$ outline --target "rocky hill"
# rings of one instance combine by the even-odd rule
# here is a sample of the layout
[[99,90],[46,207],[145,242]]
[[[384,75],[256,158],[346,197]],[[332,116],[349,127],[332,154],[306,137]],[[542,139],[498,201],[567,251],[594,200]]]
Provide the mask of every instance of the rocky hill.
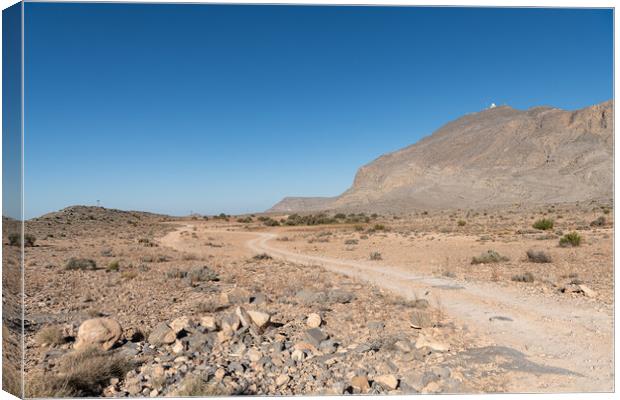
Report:
[[296,212],[325,210],[404,211],[423,208],[469,208],[518,203],[536,204],[569,202],[596,199],[610,199],[613,194],[613,100],[575,111],[568,111],[550,107],[535,107],[524,111],[502,106],[467,115],[447,124],[429,136],[412,145],[398,151],[384,155],[359,169],[354,180],[352,187],[339,196],[331,198],[286,198],[268,210],[275,212]]

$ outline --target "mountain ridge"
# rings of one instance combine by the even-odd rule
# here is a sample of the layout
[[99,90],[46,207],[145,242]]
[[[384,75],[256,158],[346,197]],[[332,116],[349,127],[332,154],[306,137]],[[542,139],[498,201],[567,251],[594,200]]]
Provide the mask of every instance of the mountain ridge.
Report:
[[406,211],[421,208],[450,208],[488,206],[517,203],[546,203],[611,198],[613,189],[613,99],[574,111],[568,111],[549,106],[537,106],[521,111],[508,106],[501,106],[468,114],[449,122],[414,144],[380,156],[359,168],[351,187],[338,196],[326,198],[286,197],[267,211],[274,212],[297,212],[327,210]]

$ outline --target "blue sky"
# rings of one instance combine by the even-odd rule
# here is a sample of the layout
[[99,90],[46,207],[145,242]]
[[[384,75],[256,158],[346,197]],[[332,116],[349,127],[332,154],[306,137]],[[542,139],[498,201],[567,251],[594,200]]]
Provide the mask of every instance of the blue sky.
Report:
[[172,214],[262,211],[287,195],[319,196],[339,194],[350,186],[357,168],[384,153],[412,144],[452,119],[487,107],[492,102],[523,108],[545,104],[573,110],[612,98],[613,15],[610,10],[338,7],[27,3],[25,13],[25,78],[26,214],[27,218],[74,204],[95,204],[98,199],[106,207],[147,210]]

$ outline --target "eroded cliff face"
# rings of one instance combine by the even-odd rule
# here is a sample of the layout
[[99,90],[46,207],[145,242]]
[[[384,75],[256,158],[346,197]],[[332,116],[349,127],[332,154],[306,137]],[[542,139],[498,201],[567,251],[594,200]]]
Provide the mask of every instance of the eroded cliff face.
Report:
[[[428,137],[399,151],[384,155],[359,169],[351,188],[338,197],[326,199],[312,198],[312,202],[305,202],[297,197],[294,205],[289,202],[286,211],[315,211],[319,209],[358,209],[403,211],[423,207],[470,207],[517,203],[546,203],[611,198],[613,189],[613,100],[575,111],[569,111],[548,107],[538,107],[523,111],[504,106],[467,115],[447,124]],[[284,211],[281,202],[271,210]]]

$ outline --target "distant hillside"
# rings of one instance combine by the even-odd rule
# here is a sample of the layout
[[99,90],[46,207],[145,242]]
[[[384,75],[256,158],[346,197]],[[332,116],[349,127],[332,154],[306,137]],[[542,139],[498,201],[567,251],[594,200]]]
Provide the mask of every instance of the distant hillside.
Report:
[[382,156],[358,170],[352,187],[339,196],[331,198],[286,198],[268,210],[276,212],[297,212],[333,209],[379,211],[405,211],[420,208],[434,208],[475,207],[519,203],[536,204],[613,198],[613,100],[575,111],[567,111],[550,107],[537,107],[522,111],[506,106],[498,107],[467,115],[447,124],[429,136],[406,148]]

